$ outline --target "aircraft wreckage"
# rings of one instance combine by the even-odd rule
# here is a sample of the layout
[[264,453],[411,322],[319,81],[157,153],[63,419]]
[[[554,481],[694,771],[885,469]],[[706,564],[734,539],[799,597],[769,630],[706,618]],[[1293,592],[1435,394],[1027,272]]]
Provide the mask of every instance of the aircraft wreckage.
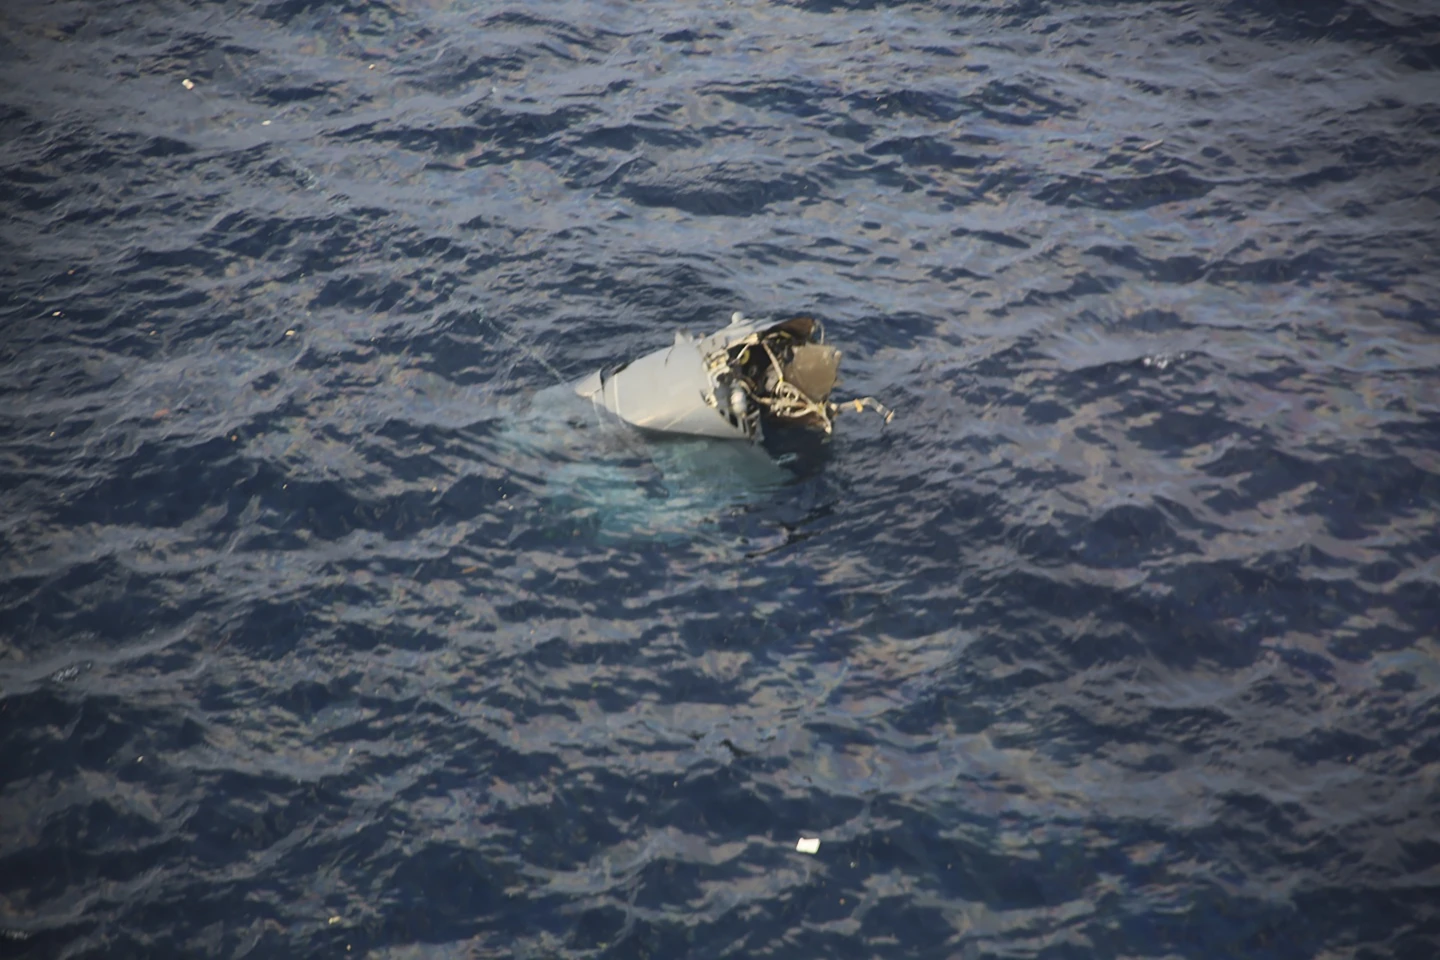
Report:
[[576,393],[643,431],[763,443],[769,430],[797,427],[830,435],[835,417],[843,409],[876,409],[888,423],[894,414],[872,398],[835,402],[830,399],[837,380],[841,351],[824,342],[823,326],[809,315],[780,320],[749,319],[736,311],[727,327],[699,339],[678,331],[673,344],[621,365],[596,371],[573,385]]

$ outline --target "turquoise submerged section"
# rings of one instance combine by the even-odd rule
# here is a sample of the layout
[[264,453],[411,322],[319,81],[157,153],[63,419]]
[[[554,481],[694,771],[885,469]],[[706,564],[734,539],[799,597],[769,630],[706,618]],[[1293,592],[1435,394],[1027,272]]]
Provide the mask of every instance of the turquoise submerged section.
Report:
[[796,479],[796,474],[777,463],[764,448],[744,440],[699,438],[642,431],[625,423],[591,400],[578,395],[572,384],[557,384],[536,390],[499,419],[487,442],[498,462],[508,464],[517,483],[528,493],[541,526],[610,542],[632,540],[670,542],[715,535],[726,519],[762,504]]

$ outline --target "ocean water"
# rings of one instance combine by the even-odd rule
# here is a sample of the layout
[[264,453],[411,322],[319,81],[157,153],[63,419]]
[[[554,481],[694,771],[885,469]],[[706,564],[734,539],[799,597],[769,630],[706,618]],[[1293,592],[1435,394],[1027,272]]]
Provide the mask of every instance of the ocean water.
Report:
[[[541,2],[91,2],[7,3],[0,30],[0,957],[1045,958],[1406,958],[1440,955],[1440,12],[1421,0],[1223,3]],[[897,415],[844,414],[819,464],[779,482],[721,466],[722,450],[649,441],[541,402],[566,380],[722,325],[732,313],[816,314],[843,351],[841,394],[881,398]]]

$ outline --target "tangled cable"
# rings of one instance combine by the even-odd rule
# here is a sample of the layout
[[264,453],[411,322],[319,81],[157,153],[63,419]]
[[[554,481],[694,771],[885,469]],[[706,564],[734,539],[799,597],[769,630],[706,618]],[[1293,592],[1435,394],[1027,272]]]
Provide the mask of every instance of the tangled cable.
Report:
[[[771,339],[789,341],[793,337],[787,333],[771,333],[768,337],[758,331],[707,357],[707,371],[716,382],[739,381],[750,401],[776,419],[805,423],[821,427],[827,435],[833,433],[833,418],[848,406],[858,412],[871,407],[881,414],[886,424],[894,418],[894,412],[872,397],[836,402],[814,399],[785,378],[784,365],[770,343]],[[765,389],[745,370],[751,359],[750,352],[756,345],[763,351],[769,362],[768,371],[773,371],[774,384]],[[761,371],[757,369],[754,374],[761,377]]]

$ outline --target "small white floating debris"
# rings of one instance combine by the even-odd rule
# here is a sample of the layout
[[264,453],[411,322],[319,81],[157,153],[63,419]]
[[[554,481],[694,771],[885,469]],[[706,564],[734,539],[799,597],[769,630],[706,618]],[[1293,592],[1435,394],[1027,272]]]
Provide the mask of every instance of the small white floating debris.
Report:
[[808,854],[814,854],[818,852],[820,845],[820,839],[811,837],[800,837],[796,845],[796,850],[801,853]]
[[195,88],[195,84],[192,80],[188,78],[184,78],[181,82],[183,87],[188,90],[192,90]]
[[262,126],[266,126],[271,125],[272,121],[267,119],[260,122]]
[[285,337],[293,337],[297,334],[295,329],[287,329],[284,334]]

